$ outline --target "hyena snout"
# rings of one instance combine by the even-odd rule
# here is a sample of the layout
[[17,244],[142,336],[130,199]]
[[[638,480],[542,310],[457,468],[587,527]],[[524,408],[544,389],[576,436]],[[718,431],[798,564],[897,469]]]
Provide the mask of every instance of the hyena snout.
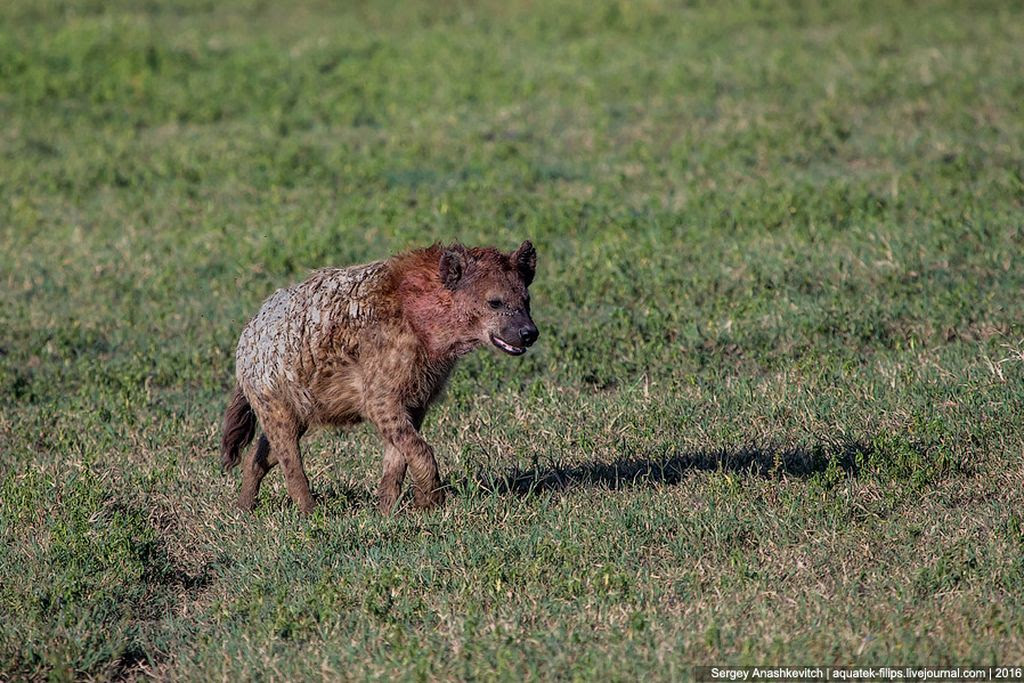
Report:
[[538,339],[539,332],[536,326],[528,316],[520,316],[501,326],[497,334],[490,334],[492,343],[498,348],[511,355],[521,355]]
[[529,321],[526,325],[520,327],[518,334],[521,342],[524,346],[531,346],[537,339],[539,335],[539,331],[533,322]]

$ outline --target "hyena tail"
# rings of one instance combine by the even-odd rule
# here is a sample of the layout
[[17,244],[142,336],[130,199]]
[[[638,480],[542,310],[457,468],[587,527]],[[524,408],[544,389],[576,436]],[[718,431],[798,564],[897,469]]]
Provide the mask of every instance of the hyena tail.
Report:
[[241,450],[251,442],[255,434],[256,428],[256,416],[240,387],[236,387],[224,416],[223,431],[221,445],[221,454],[222,466],[225,471],[229,470],[239,463]]

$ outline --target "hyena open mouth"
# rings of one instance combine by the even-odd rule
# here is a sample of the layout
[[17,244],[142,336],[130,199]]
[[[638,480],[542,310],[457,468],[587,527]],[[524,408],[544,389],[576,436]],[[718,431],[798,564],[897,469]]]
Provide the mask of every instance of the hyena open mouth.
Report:
[[490,334],[490,338],[494,346],[511,355],[516,356],[524,354],[527,350],[527,348],[510,344],[499,337],[495,336],[494,334]]

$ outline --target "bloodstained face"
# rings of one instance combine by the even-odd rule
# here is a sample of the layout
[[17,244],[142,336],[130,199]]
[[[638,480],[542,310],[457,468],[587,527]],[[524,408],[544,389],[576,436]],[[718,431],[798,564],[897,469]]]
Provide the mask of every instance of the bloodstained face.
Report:
[[510,355],[522,355],[538,338],[539,333],[530,315],[530,301],[527,289],[534,277],[536,266],[536,252],[530,241],[524,241],[516,251],[506,254],[491,249],[454,246],[444,251],[439,262],[442,283],[452,292],[452,302],[461,317],[473,330],[480,344],[489,344]]

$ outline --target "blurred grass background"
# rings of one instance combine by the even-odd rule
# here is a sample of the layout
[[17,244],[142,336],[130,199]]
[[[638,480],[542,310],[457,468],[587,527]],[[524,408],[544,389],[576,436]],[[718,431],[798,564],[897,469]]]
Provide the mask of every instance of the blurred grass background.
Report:
[[[679,679],[695,664],[1009,664],[1024,656],[1023,267],[1024,9],[1006,2],[475,2],[273,3],[258,1],[12,2],[0,6],[0,505],[0,678],[550,678]],[[307,467],[321,506],[311,519],[299,518],[275,472],[254,516],[233,510],[237,478],[218,475],[217,441],[239,330],[266,295],[318,266],[356,263],[441,239],[512,248],[530,237],[541,255],[533,301],[542,341],[521,361],[478,352],[462,364],[425,428],[454,492],[443,511],[381,518],[371,505],[381,446],[369,430],[306,439]]]

